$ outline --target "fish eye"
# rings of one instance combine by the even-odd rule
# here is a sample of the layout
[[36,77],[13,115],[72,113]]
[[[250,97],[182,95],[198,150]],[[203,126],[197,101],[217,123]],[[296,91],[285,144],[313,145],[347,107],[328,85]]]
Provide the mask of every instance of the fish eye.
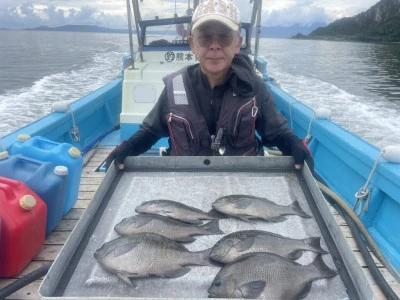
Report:
[[220,279],[218,278],[217,280],[216,278],[215,285],[217,287],[221,286],[222,283]]

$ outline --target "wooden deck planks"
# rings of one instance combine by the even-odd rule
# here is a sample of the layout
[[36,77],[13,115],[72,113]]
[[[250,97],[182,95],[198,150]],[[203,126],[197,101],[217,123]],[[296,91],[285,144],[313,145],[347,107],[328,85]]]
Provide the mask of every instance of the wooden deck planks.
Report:
[[[81,183],[77,201],[73,209],[66,215],[63,218],[54,231],[47,236],[45,244],[39,253],[33,260],[17,277],[8,279],[0,279],[0,288],[4,287],[16,280],[46,264],[51,263],[56,257],[83,213],[88,206],[103,178],[105,174],[95,171],[99,164],[105,159],[112,148],[108,147],[104,147],[95,150],[93,155],[85,166],[82,172]],[[341,216],[330,205],[330,208],[341,229],[363,270],[374,292],[374,299],[380,300],[386,299],[374,281],[357,247],[351,231]],[[38,291],[41,281],[40,279],[23,288],[6,298],[16,300],[40,299]],[[374,258],[381,272],[397,295],[400,295],[400,283]]]

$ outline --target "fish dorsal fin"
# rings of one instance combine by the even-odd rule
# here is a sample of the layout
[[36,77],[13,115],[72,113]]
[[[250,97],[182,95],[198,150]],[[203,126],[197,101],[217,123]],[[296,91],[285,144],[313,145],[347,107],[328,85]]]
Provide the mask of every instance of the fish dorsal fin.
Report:
[[133,249],[138,245],[138,243],[134,241],[130,241],[126,243],[117,247],[113,250],[113,253],[114,257],[117,257],[129,252]]
[[255,241],[255,237],[253,236],[252,236],[238,242],[235,246],[236,250],[239,252],[243,252],[251,248],[253,245]]
[[177,201],[169,200],[155,200],[160,202],[157,203],[164,209],[162,210],[168,211],[168,209],[170,213],[177,208],[187,210],[204,214],[206,214],[205,212],[195,207],[190,206]]
[[247,298],[258,298],[260,295],[264,290],[266,286],[266,282],[264,281],[255,281],[244,284],[237,289],[235,290],[234,295],[237,296]]
[[266,236],[267,236],[267,238],[271,237],[284,238],[288,238],[286,237],[281,235],[273,232],[268,231],[264,231],[258,230],[260,231],[254,231],[260,234],[256,235],[259,237],[261,236],[262,238]]
[[273,201],[266,198],[261,197],[257,197],[255,198],[261,201],[265,202],[272,205],[276,205],[280,206],[278,204]]
[[152,202],[156,203],[159,207],[164,207],[162,208],[169,207],[172,205],[177,204],[177,202],[170,200],[163,199],[159,199],[159,200],[148,201],[151,202]]

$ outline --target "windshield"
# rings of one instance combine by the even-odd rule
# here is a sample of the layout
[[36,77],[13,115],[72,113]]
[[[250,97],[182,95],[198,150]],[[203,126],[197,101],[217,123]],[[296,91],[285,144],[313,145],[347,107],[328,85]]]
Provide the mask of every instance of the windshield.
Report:
[[[143,0],[139,2],[139,8],[141,20],[140,24],[142,44],[144,46],[168,46],[187,45],[190,32],[191,15],[193,14],[193,9],[194,1],[182,0]],[[248,1],[238,1],[233,1],[239,8],[242,23],[247,23],[251,22],[252,6]],[[243,25],[241,35],[245,37],[248,26]],[[247,38],[244,38],[241,48],[245,50]]]

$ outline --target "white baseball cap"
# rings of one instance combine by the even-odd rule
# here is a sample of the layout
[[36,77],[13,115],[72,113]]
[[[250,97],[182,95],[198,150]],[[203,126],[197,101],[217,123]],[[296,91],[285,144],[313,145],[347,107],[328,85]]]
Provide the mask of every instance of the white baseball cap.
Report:
[[232,1],[226,0],[208,0],[199,4],[193,14],[192,19],[192,30],[193,30],[204,23],[211,21],[216,21],[221,23],[225,25],[235,31],[238,31],[240,27],[240,14],[237,6],[232,3]]

